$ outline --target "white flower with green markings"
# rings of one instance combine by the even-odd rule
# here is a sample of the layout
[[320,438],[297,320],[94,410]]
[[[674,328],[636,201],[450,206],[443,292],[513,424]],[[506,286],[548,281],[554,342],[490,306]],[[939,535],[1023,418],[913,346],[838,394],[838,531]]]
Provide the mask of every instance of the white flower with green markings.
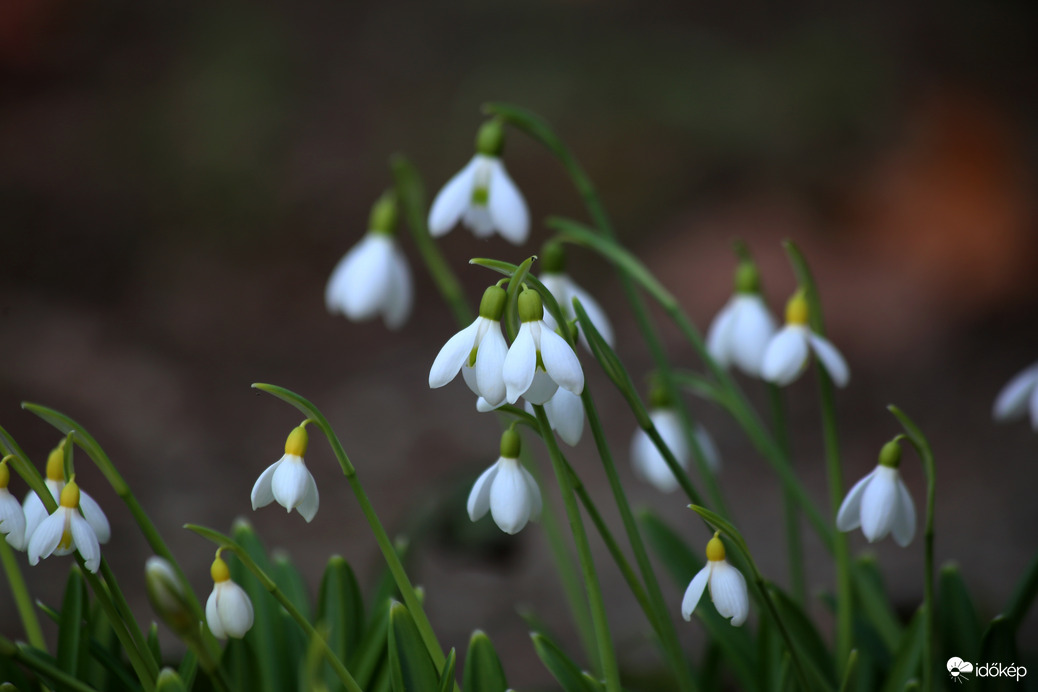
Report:
[[760,293],[759,276],[752,262],[742,261],[736,271],[736,291],[712,322],[707,337],[708,352],[721,367],[727,368],[734,365],[751,377],[761,377],[761,368],[767,348],[776,331],[776,323]]
[[838,387],[844,387],[849,383],[850,375],[848,366],[841,353],[824,337],[812,331],[808,324],[808,304],[803,291],[798,291],[787,304],[786,324],[769,342],[762,361],[761,375],[766,380],[780,386],[785,386],[796,380],[807,367],[812,351],[816,355],[832,380]]
[[690,583],[684,595],[681,610],[683,618],[689,621],[705,590],[709,588],[711,598],[719,614],[730,621],[733,626],[740,626],[746,621],[749,611],[749,598],[745,579],[741,573],[727,562],[724,545],[717,532],[709,542],[706,549],[707,563],[695,576]]
[[541,297],[535,290],[523,289],[518,298],[518,313],[521,324],[519,331],[504,360],[503,377],[506,386],[508,403],[515,403],[520,396],[534,404],[543,404],[551,398],[560,386],[578,396],[584,389],[584,375],[578,359],[570,344],[543,322],[544,311]]
[[28,545],[28,559],[30,565],[36,565],[40,559],[55,555],[66,555],[77,551],[83,559],[87,570],[96,574],[99,568],[101,558],[99,539],[87,521],[80,513],[80,491],[73,477],[61,490],[58,508],[39,524],[30,539]]
[[319,502],[319,495],[316,482],[306,466],[304,459],[308,443],[305,423],[292,430],[286,441],[284,455],[262,473],[255,483],[251,495],[252,506],[254,510],[276,501],[290,512],[295,508],[307,522],[311,522],[318,510]]
[[5,458],[0,461],[0,533],[11,547],[17,550],[25,550],[27,543],[25,532],[25,518],[21,505],[8,489],[10,478],[10,471],[7,464],[7,459]]
[[504,403],[506,396],[506,388],[503,376],[504,362],[508,347],[501,330],[501,318],[505,310],[506,291],[497,285],[486,288],[480,305],[479,315],[474,322],[451,337],[438,353],[429,372],[429,387],[434,388],[442,387],[454,379],[460,370],[465,382],[474,393],[485,400],[485,405],[492,409]]
[[211,575],[214,582],[214,587],[207,601],[205,609],[207,624],[213,635],[220,639],[231,638],[242,638],[253,625],[254,617],[253,605],[247,594],[241,587],[231,580],[228,565],[221,559],[219,549],[211,568]]
[[542,509],[542,497],[538,486],[533,477],[519,462],[521,443],[519,434],[512,429],[508,429],[502,434],[499,460],[479,476],[470,493],[467,504],[468,513],[472,521],[477,521],[489,511],[494,521],[503,532],[510,534],[518,533],[530,520],[538,518]]
[[863,533],[870,542],[876,542],[891,533],[898,546],[906,547],[912,541],[916,528],[916,514],[913,501],[899,475],[900,444],[896,440],[887,443],[881,450],[877,467],[853,486],[839,508],[836,523],[839,530],[845,532],[861,527]]

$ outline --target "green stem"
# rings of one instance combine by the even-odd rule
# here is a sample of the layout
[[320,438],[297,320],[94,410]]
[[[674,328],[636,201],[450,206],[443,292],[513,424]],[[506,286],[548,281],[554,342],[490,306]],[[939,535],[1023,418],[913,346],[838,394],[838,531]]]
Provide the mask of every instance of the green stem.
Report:
[[[82,569],[84,578],[90,585],[96,599],[101,607],[145,690],[153,691],[158,673],[158,667],[145,644],[141,649],[127,624],[112,599],[107,585],[95,574],[87,570],[82,557],[76,552],[76,559]],[[102,556],[102,565],[107,568],[105,560]]]
[[124,596],[112,571],[106,560],[102,559],[100,569],[108,593],[112,598],[112,602],[139,650],[149,664],[149,669],[157,677],[161,662],[154,659],[148,646],[143,633]]
[[[784,520],[789,558],[791,589],[795,601],[802,606],[806,603],[806,583],[804,571],[804,563],[799,513],[796,498],[787,490],[783,488],[783,498]],[[792,457],[787,425],[784,402],[781,389],[775,385],[769,383],[768,389],[771,406],[774,437],[778,446],[786,456],[788,465],[792,468]]]
[[29,643],[36,649],[46,652],[46,643],[43,636],[41,627],[35,611],[32,598],[29,593],[13,550],[4,538],[0,535],[0,558],[9,583],[11,592],[13,597]]
[[606,618],[604,602],[587,537],[577,504],[568,469],[554,436],[543,406],[535,405],[534,409],[541,431],[541,435],[547,446],[577,549],[588,597],[607,689],[610,692],[620,692],[621,688],[618,668]]
[[25,667],[37,673],[48,680],[59,684],[60,689],[67,689],[79,692],[97,692],[94,688],[82,683],[73,676],[66,673],[55,666],[49,661],[38,655],[36,650],[23,643],[14,643],[0,635],[0,657],[16,661]]

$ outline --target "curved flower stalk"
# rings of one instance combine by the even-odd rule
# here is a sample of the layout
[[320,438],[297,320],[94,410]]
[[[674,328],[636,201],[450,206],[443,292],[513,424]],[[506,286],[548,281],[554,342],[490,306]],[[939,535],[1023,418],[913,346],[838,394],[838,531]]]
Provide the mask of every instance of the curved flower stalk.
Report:
[[25,518],[21,505],[8,489],[10,478],[10,471],[7,464],[7,456],[0,461],[0,532],[11,547],[17,550],[25,550],[27,543],[27,539],[25,535]]
[[40,559],[55,555],[66,555],[76,551],[82,556],[87,570],[95,574],[99,570],[101,557],[99,541],[92,527],[79,513],[81,494],[73,476],[61,491],[58,508],[50,516],[43,520],[31,536],[28,545],[28,557],[30,565],[36,565]]
[[229,637],[241,639],[253,625],[254,617],[253,606],[248,596],[242,588],[230,579],[230,571],[225,561],[220,557],[221,548],[219,548],[211,568],[211,575],[214,582],[214,587],[207,601],[205,609],[207,625],[215,637],[222,639]]
[[393,193],[386,193],[374,205],[367,234],[338,263],[330,276],[325,293],[326,306],[329,312],[343,314],[352,321],[364,321],[380,315],[388,328],[397,329],[405,323],[410,314],[413,302],[413,282],[409,266],[394,237],[396,222],[396,202]]
[[709,587],[711,598],[719,614],[730,621],[733,626],[739,626],[746,621],[749,611],[749,599],[746,581],[741,572],[727,562],[725,549],[717,531],[709,542],[706,549],[707,563],[695,576],[690,583],[684,595],[681,610],[684,620],[689,621],[705,590]]
[[470,493],[467,504],[468,513],[472,521],[477,521],[489,511],[495,522],[503,532],[514,535],[524,528],[528,521],[538,517],[542,509],[542,497],[538,486],[532,475],[522,466],[518,459],[521,447],[520,435],[513,429],[508,429],[502,434],[499,460],[478,477]]
[[[542,271],[539,276],[539,280],[555,299],[565,319],[570,322],[576,319],[573,307],[573,298],[578,299],[591,322],[609,346],[614,346],[614,334],[612,326],[603,308],[591,295],[577,284],[566,272],[566,258],[563,244],[557,241],[549,241],[542,249]],[[558,326],[553,315],[546,312],[543,320],[551,329],[556,330]],[[585,348],[591,350],[586,337],[578,323],[578,331],[581,342]]]
[[852,531],[860,526],[863,533],[870,543],[880,540],[891,532],[897,545],[905,547],[912,541],[916,528],[916,513],[912,499],[899,475],[899,468],[901,452],[899,443],[896,439],[885,444],[881,451],[877,467],[853,486],[841,505],[837,515],[837,528],[844,532]]
[[503,376],[504,362],[508,347],[501,330],[501,319],[506,305],[506,291],[499,286],[491,286],[486,289],[480,304],[479,315],[475,321],[449,339],[439,352],[430,370],[429,386],[434,389],[444,386],[455,378],[460,370],[466,383],[473,392],[484,400],[486,406],[492,409],[504,403],[506,396],[506,388]]
[[786,313],[786,325],[769,342],[762,361],[761,373],[764,379],[780,386],[788,385],[799,377],[807,366],[812,350],[818,358],[836,385],[842,388],[848,384],[850,376],[849,369],[842,355],[828,339],[812,331],[808,325],[808,303],[803,291],[799,291],[788,301]]
[[[647,432],[640,428],[635,431],[630,450],[631,461],[635,472],[640,478],[666,493],[672,492],[679,487],[679,482]],[[680,415],[672,406],[661,406],[650,409],[649,416],[659,434],[683,469],[687,469],[691,456],[687,438],[684,432]],[[719,451],[708,431],[700,424],[696,424],[694,434],[703,454],[704,459],[709,469],[715,473],[720,469],[721,460]]]
[[309,420],[292,430],[286,441],[284,455],[262,473],[253,486],[251,497],[252,505],[254,510],[276,501],[290,512],[295,508],[308,523],[315,517],[319,504],[319,495],[315,480],[306,466],[304,459],[308,444],[308,437],[305,428]]
[[524,198],[507,173],[500,157],[503,148],[504,136],[502,124],[496,120],[490,120],[482,126],[477,136],[476,145],[477,153],[463,169],[450,179],[437,195],[429,211],[428,228],[433,237],[445,235],[460,221],[478,237],[488,237],[496,231],[509,242],[519,245],[526,241],[529,231],[529,213]]
[[775,321],[767,307],[760,292],[759,275],[756,268],[750,260],[744,260],[738,266],[735,276],[735,292],[715,318],[708,332],[706,345],[709,353],[720,366],[728,368],[733,364],[751,377],[761,377],[761,368],[767,348],[776,331]]
[[548,327],[543,320],[544,314],[542,300],[536,291],[524,288],[518,297],[518,311],[521,327],[504,360],[503,376],[507,391],[506,401],[513,404],[521,396],[533,404],[545,404],[560,387],[578,395],[584,390],[584,376],[580,363],[572,347],[560,336]]
[[[100,544],[109,542],[111,535],[110,525],[105,514],[98,503],[84,491],[80,490],[78,506]],[[66,486],[64,476],[64,439],[48,456],[45,473],[45,483],[56,502],[60,500],[62,490]],[[25,540],[27,545],[36,530],[48,515],[46,508],[35,492],[30,490],[23,501],[22,507],[25,517]]]
[[1003,422],[1013,421],[1024,417],[1029,413],[1032,430],[1038,431],[1038,362],[1017,374],[1010,380],[1000,392],[994,404],[992,416],[995,420]]

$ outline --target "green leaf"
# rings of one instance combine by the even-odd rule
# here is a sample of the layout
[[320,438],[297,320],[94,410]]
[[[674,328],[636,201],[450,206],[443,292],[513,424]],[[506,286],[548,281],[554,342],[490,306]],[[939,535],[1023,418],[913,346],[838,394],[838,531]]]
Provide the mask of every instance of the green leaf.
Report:
[[882,577],[876,559],[871,556],[862,556],[852,563],[851,570],[854,578],[855,594],[860,602],[857,612],[872,625],[886,647],[886,653],[892,656],[900,642],[903,634],[903,628],[892,609],[883,585]]
[[[320,585],[317,606],[317,620],[327,632],[327,643],[340,660],[350,663],[350,668],[356,670],[355,661],[364,637],[364,606],[361,592],[354,572],[345,559],[336,555],[329,559]],[[336,689],[340,683],[332,671],[328,669],[323,678],[330,689]],[[366,682],[358,677],[358,682],[362,685]],[[382,641],[386,638],[383,632]]]
[[819,689],[831,689],[836,686],[836,681],[832,658],[821,636],[810,619],[795,601],[784,592],[771,584],[769,590],[780,617],[800,655],[801,660],[806,662],[808,669]]
[[918,609],[907,627],[897,648],[897,652],[893,664],[883,688],[883,692],[893,692],[902,690],[911,679],[918,677],[920,670],[920,663],[922,656],[923,641],[925,632],[924,623],[925,618],[923,609]]
[[188,692],[188,688],[177,672],[170,668],[165,668],[160,671],[155,688],[155,692]]
[[439,683],[439,692],[452,692],[455,683],[454,676],[456,662],[456,650],[452,647],[449,652]]
[[74,565],[70,570],[58,623],[58,640],[56,661],[59,668],[70,675],[78,676],[80,667],[81,639],[83,629],[84,611],[87,601],[86,585],[78,565]]
[[994,618],[985,631],[982,639],[980,656],[979,660],[983,662],[998,662],[1008,665],[1017,661],[1018,654],[1014,623],[1003,615],[999,615]]
[[408,610],[402,603],[393,602],[389,610],[389,658],[393,692],[406,692],[438,689],[439,677],[419,632]]
[[488,636],[480,630],[475,630],[470,639],[464,669],[462,687],[467,692],[505,692],[508,688],[503,667],[496,651]]
[[161,664],[162,660],[162,657],[160,645],[158,637],[158,628],[157,623],[152,622],[148,630],[147,635],[146,643],[151,654],[155,661]]
[[640,427],[647,428],[653,424],[627,371],[624,367],[616,353],[603,338],[580,303],[578,299],[574,298],[573,307],[579,323],[595,358],[622,395],[628,402],[637,420]]
[[1006,618],[1012,625],[1014,629],[1018,628],[1038,594],[1038,554],[1029,565],[1027,570],[1018,583],[1010,600],[1003,612]]
[[951,564],[943,566],[939,573],[937,623],[941,639],[942,660],[956,656],[968,661],[978,661],[981,647],[981,625],[968,590],[957,565]]
[[307,588],[302,576],[287,554],[283,552],[278,552],[273,556],[272,577],[277,583],[280,589],[292,603],[303,615],[308,620],[312,620],[311,603]]
[[584,676],[580,668],[552,641],[542,633],[534,632],[531,636],[536,651],[542,662],[553,676],[560,684],[565,692],[599,692],[599,688],[590,683]]

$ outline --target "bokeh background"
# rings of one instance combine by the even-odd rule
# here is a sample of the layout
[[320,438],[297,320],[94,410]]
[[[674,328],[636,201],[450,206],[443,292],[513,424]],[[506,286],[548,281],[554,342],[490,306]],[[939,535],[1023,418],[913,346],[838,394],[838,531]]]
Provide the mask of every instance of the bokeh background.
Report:
[[[369,586],[380,572],[377,550],[326,445],[314,440],[308,460],[321,487],[322,508],[311,526],[275,507],[252,513],[248,493],[257,475],[278,457],[297,412],[248,386],[257,380],[278,383],[310,397],[335,425],[389,531],[410,537],[412,577],[426,587],[430,615],[446,646],[461,647],[479,626],[507,653],[506,671],[516,687],[545,682],[515,605],[536,611],[580,657],[540,526],[507,539],[488,521],[469,526],[463,503],[472,479],[497,456],[498,424],[477,414],[463,384],[430,392],[426,375],[435,353],[456,328],[405,238],[417,279],[416,313],[399,333],[326,314],[322,291],[332,267],[364,232],[370,205],[391,182],[387,157],[403,151],[423,174],[429,196],[470,157],[483,101],[506,99],[547,117],[595,180],[624,242],[653,270],[703,329],[730,294],[734,239],[744,239],[760,262],[767,297],[778,312],[795,285],[779,242],[790,237],[802,246],[820,282],[830,335],[851,362],[852,384],[837,396],[848,484],[872,468],[880,445],[899,430],[884,406],[895,402],[931,435],[939,465],[936,559],[959,561],[985,620],[998,613],[1035,550],[1037,436],[1026,423],[995,426],[989,408],[1003,383],[1038,357],[1038,244],[1036,234],[1038,7],[1032,2],[875,3],[844,7],[805,1],[768,5],[590,2],[185,2],[4,0],[0,16],[0,422],[41,465],[59,437],[18,405],[23,399],[46,404],[79,419],[106,448],[205,596],[212,546],[179,527],[189,521],[222,529],[246,515],[271,547],[289,551],[314,586],[329,554],[344,554]],[[465,262],[474,255],[520,261],[549,236],[539,220],[552,213],[586,219],[572,186],[547,152],[513,132],[505,159],[535,218],[531,242],[521,249],[456,230],[440,243],[475,302],[492,275]],[[777,482],[731,421],[701,401],[692,408],[711,428],[726,461],[721,479],[739,523],[769,576],[785,583]],[[634,421],[589,357],[583,358],[636,506],[652,506],[698,545],[708,538],[677,496],[663,496],[633,479],[625,460]],[[80,456],[80,484],[103,503],[117,530],[104,553],[131,593],[140,620],[152,619],[140,585],[147,546],[99,474]],[[596,257],[574,250],[570,272],[606,305],[618,329],[618,351],[640,382],[651,365],[611,269]],[[826,500],[816,389],[809,375],[787,391],[798,466],[821,502]],[[648,629],[607,557],[599,552],[614,637],[630,670],[654,665]],[[909,614],[921,600],[922,546],[868,545],[855,533],[852,550],[877,553],[899,608]],[[35,596],[56,605],[68,563],[56,558],[27,571]],[[605,483],[587,438],[570,456],[607,507]],[[811,589],[831,589],[831,574],[818,544],[808,538]],[[690,348],[666,325],[664,336],[676,364],[698,368]],[[914,456],[906,455],[903,474],[919,507],[924,499],[924,480]],[[0,630],[19,636],[10,596],[0,587]],[[1033,613],[1024,625],[1025,647],[1036,650],[1038,626]],[[682,589],[664,581],[676,616]],[[695,622],[680,629],[691,644],[703,635]]]

